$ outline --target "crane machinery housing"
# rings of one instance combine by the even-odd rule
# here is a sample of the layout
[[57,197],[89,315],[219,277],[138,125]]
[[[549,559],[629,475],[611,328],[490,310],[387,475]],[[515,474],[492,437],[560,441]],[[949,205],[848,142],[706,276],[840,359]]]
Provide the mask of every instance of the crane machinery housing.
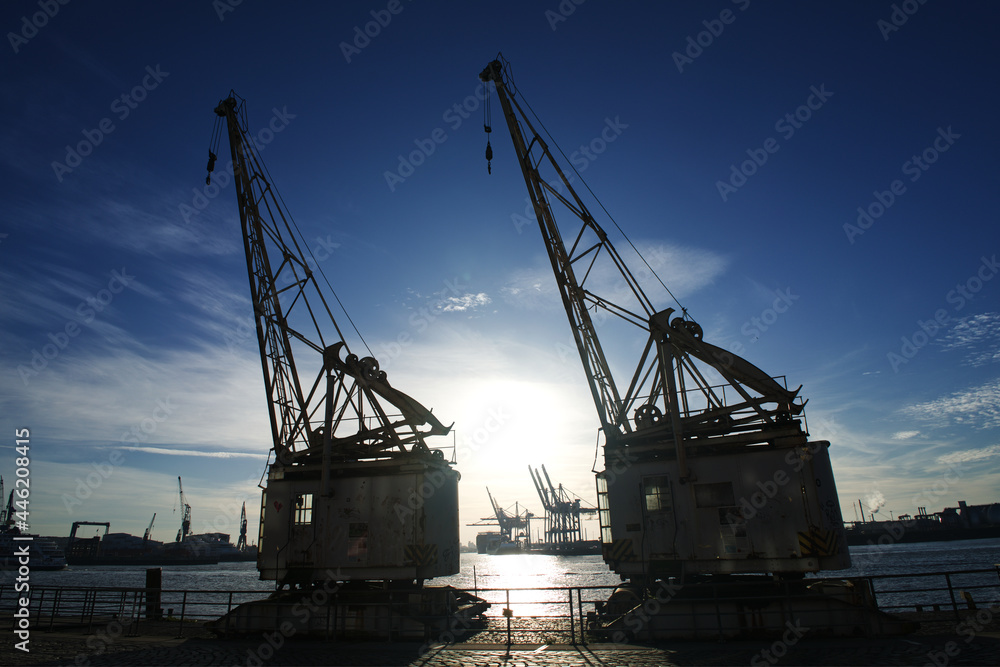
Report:
[[[500,56],[481,71],[480,80],[494,84],[598,414],[604,445],[604,468],[597,475],[599,517],[605,562],[625,579],[645,583],[661,579],[723,574],[772,573],[797,578],[808,572],[849,568],[850,564],[827,442],[809,440],[798,390],[789,388],[744,359],[704,340],[701,327],[682,309],[679,313],[648,295],[590,211],[518,100],[520,93],[510,80],[508,65]],[[602,335],[616,322],[645,338],[634,372],[622,376],[612,370],[622,365],[625,350],[602,347],[594,320],[603,318]],[[492,159],[492,146],[487,143],[487,160]]]
[[427,439],[448,434],[450,429],[420,403],[392,386],[375,357],[352,354],[313,273],[323,275],[285,206],[248,133],[244,100],[232,93],[216,106],[217,121],[209,151],[209,179],[223,133],[227,134],[247,265],[251,300],[269,413],[273,457],[262,494],[257,563],[261,579],[275,580],[277,586],[303,587],[329,581],[421,582],[426,579],[459,572],[458,475],[440,450],[428,447]]

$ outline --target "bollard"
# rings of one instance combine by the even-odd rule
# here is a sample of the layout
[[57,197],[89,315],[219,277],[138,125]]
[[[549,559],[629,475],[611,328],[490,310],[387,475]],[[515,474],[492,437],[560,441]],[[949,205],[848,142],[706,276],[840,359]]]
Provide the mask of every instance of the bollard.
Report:
[[150,568],[146,570],[146,583],[147,595],[146,616],[147,620],[158,620],[162,618],[161,600],[162,578],[162,568]]

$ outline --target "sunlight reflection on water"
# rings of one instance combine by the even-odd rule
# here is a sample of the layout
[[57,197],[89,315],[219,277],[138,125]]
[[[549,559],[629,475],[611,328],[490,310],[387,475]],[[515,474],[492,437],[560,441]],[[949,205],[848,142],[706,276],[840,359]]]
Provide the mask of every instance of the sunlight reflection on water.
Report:
[[[619,577],[610,571],[600,555],[572,556],[560,556],[529,554],[488,555],[463,553],[460,574],[432,580],[435,585],[449,585],[472,591],[502,608],[506,603],[508,589],[511,608],[516,617],[565,614],[568,593],[563,588],[574,586],[614,586],[620,583]],[[555,587],[561,590],[538,590]]]

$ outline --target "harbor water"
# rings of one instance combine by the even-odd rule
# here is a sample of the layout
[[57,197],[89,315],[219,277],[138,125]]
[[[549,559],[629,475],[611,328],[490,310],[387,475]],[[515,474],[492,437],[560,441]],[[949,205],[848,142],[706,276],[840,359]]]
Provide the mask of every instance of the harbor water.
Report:
[[[471,590],[478,588],[536,588],[617,585],[621,579],[607,568],[600,555],[564,556],[525,554],[494,555],[462,553],[460,573],[428,582]],[[819,574],[830,577],[878,576],[896,574],[967,570],[989,568],[1000,562],[1000,538],[975,540],[879,545],[850,546],[852,565],[850,569]],[[274,589],[273,581],[260,581],[255,562],[232,562],[197,566],[163,566],[163,588],[179,590],[256,590],[267,592]],[[144,587],[146,566],[71,566],[64,570],[31,572],[31,583],[37,586]],[[0,583],[12,576],[13,572],[0,572]]]
[[[621,583],[621,579],[607,568],[600,555],[566,556],[531,554],[494,555],[463,553],[459,574],[427,581],[433,585],[449,585],[478,594],[499,609],[509,606],[517,616],[541,616],[565,613],[569,595],[567,588],[612,587]],[[852,567],[847,570],[817,573],[821,577],[840,578],[950,572],[991,568],[1000,563],[1000,538],[943,542],[851,546]],[[231,598],[233,604],[264,597],[274,590],[274,581],[260,581],[255,562],[232,562],[209,565],[161,567],[163,591],[221,591],[242,593]],[[72,566],[62,571],[39,571],[30,573],[32,587],[145,587],[146,566]],[[880,606],[887,609],[897,606],[947,604],[948,596],[942,592],[922,593],[918,589],[945,585],[942,577],[932,581],[927,578],[897,578],[876,580],[874,584]],[[1000,604],[1000,581],[995,572],[950,577],[956,591],[976,585],[991,587],[977,592],[980,604]],[[221,614],[227,609],[216,604],[228,596],[218,594],[204,597],[206,602],[200,609],[204,615]],[[610,590],[590,590],[583,593],[583,600],[605,600]],[[172,605],[180,608],[181,595],[164,593],[164,609]],[[0,572],[0,584],[12,583],[13,571]],[[193,593],[188,602],[201,596]]]

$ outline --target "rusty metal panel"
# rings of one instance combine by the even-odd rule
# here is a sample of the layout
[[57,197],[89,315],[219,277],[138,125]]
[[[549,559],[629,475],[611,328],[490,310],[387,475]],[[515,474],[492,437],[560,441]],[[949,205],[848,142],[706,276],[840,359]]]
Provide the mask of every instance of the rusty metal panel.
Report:
[[606,550],[606,559],[615,571],[626,576],[678,576],[685,574],[783,572],[811,572],[841,569],[851,566],[826,442],[818,441],[795,447],[750,449],[734,453],[688,458],[688,476],[682,483],[675,460],[638,461],[603,472],[608,485],[613,544],[627,539],[636,545],[637,559],[613,558],[616,550]]
[[264,496],[263,526],[258,562],[262,578],[291,583],[321,580],[375,579],[423,579],[454,574],[459,571],[458,473],[436,459],[414,457],[401,462],[396,460],[370,461],[335,464],[331,471],[331,494],[323,496],[320,466],[272,472]]

